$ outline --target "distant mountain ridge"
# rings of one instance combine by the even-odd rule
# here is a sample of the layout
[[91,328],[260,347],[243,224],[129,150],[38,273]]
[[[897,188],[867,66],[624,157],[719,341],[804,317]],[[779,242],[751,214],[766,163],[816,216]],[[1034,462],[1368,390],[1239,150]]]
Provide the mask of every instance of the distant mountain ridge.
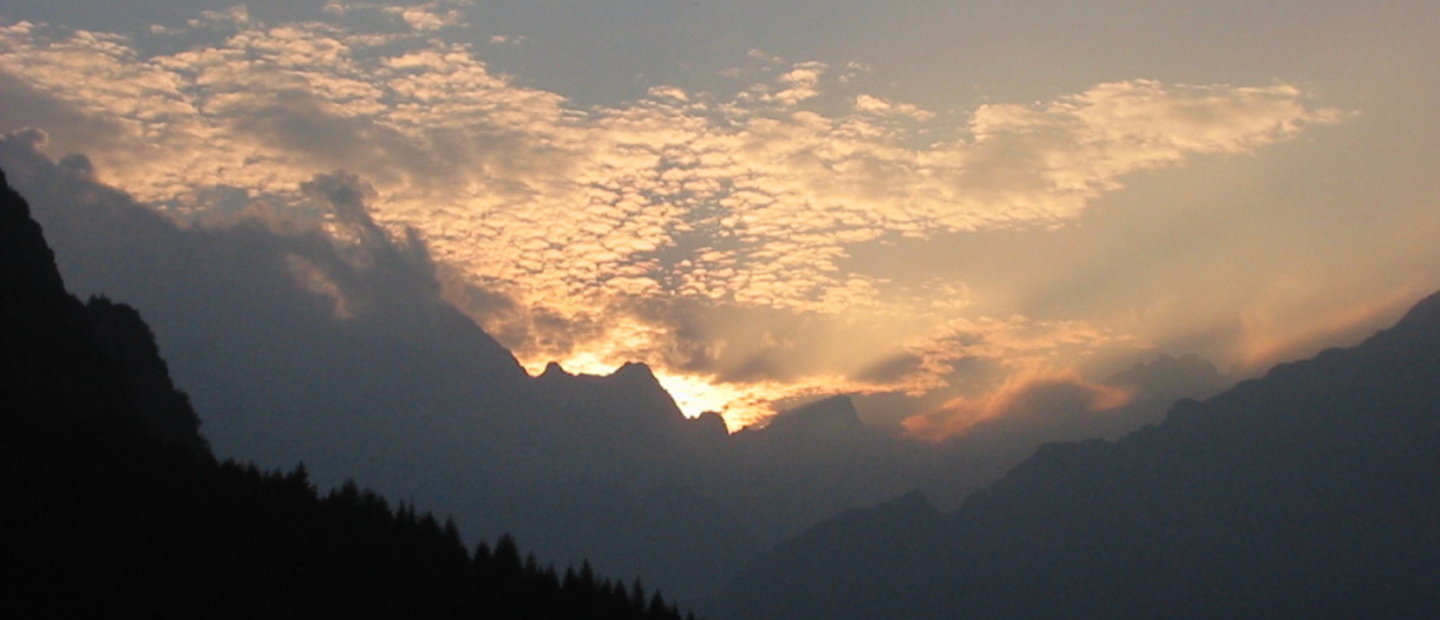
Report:
[[1119,439],[1046,445],[995,484],[975,494],[938,526],[934,513],[916,509],[913,498],[825,522],[754,563],[715,602],[716,617],[762,619],[1123,618],[1432,618],[1440,613],[1440,300],[1440,293],[1418,303],[1401,321],[1354,348],[1326,350],[1311,360],[1286,364],[1204,402],[1181,401],[1162,422]]
[[[364,180],[343,171],[317,175],[302,186],[317,213],[292,217],[258,206],[220,218],[181,225],[98,180],[82,154],[56,162],[37,149],[35,134],[0,136],[0,164],[24,190],[59,255],[58,264],[72,288],[122,299],[142,309],[176,376],[205,418],[206,435],[217,453],[284,469],[304,460],[311,478],[324,489],[354,476],[380,491],[456,517],[462,532],[485,539],[512,532],[543,559],[562,565],[588,559],[600,573],[638,576],[682,599],[711,593],[756,553],[850,507],[867,506],[921,487],[942,507],[956,506],[965,493],[999,476],[1043,440],[1087,437],[1156,418],[1170,400],[1193,393],[1131,385],[1140,406],[1095,413],[1065,409],[1014,424],[990,423],[982,441],[962,438],[934,447],[862,423],[849,397],[834,397],[780,415],[769,427],[728,435],[718,413],[687,420],[647,367],[631,363],[608,376],[574,375],[556,365],[531,378],[502,345],[442,299],[435,264],[418,235],[388,235],[368,216]],[[1137,382],[1204,384],[1213,367],[1155,362],[1138,367]],[[331,237],[303,218],[324,216],[350,233]]]
[[523,556],[511,537],[479,546],[472,558],[454,526],[402,504],[395,509],[377,495],[350,483],[321,496],[302,465],[286,475],[213,459],[186,396],[174,387],[148,327],[135,309],[98,298],[84,304],[67,292],[39,226],[0,170],[0,453],[0,568],[8,593],[0,605],[12,617],[164,617],[273,618],[277,617],[594,619],[680,620],[680,611],[657,592],[596,576],[588,564],[561,574]]

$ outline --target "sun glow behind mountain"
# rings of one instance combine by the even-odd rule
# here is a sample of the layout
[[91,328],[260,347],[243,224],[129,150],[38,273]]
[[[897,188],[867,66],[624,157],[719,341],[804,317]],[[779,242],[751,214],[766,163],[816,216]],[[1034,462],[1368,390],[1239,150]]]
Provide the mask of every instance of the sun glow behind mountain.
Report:
[[[410,235],[440,267],[446,297],[507,346],[533,375],[555,360],[570,372],[604,374],[631,360],[647,363],[687,415],[721,411],[732,430],[767,418],[779,402],[834,393],[877,394],[865,415],[891,423],[944,414],[948,402],[983,402],[1032,373],[1094,378],[1162,351],[1196,351],[1242,373],[1365,332],[1438,284],[1433,188],[1419,180],[1434,148],[1410,146],[1429,115],[1395,105],[1434,85],[1419,79],[1374,85],[1343,70],[1316,74],[1310,61],[1256,72],[1204,66],[1199,53],[1171,71],[1108,56],[1086,71],[1028,65],[1002,44],[967,55],[988,38],[954,34],[939,57],[914,37],[885,34],[916,48],[861,45],[843,24],[882,28],[859,4],[835,11],[837,24],[701,50],[682,37],[653,39],[659,19],[709,41],[710,23],[730,24],[736,32],[767,32],[761,19],[672,7],[623,26],[591,19],[604,40],[644,50],[577,59],[586,37],[466,1],[387,6],[338,3],[293,10],[258,2],[217,10],[197,4],[183,19],[151,24],[69,26],[62,14],[0,13],[0,131],[42,130],[51,157],[84,154],[95,175],[178,218],[203,225],[259,218],[271,225],[338,230],[347,216],[304,189],[322,174],[353,179],[359,207],[398,239]],[[1315,28],[1355,28],[1396,45],[1417,19],[1367,15]],[[894,20],[913,30],[981,27],[985,20],[895,11]],[[1017,30],[1003,19],[996,30],[1040,46],[1061,46],[1065,37]],[[599,84],[560,70],[588,63],[628,77]],[[953,83],[994,84],[994,89],[960,97]],[[1158,20],[1157,27],[1194,26],[1197,15]],[[1364,157],[1365,152],[1415,152],[1411,157]],[[1268,40],[1246,40],[1263,58]],[[950,68],[935,57],[973,59]]]

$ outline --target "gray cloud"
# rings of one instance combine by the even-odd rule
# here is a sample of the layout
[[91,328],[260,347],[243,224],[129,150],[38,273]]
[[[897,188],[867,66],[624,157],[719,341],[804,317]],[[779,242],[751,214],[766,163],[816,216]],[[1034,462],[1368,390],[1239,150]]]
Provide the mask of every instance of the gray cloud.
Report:
[[[1328,6],[1326,11],[1202,11],[1176,6],[1078,8],[897,6],[855,1],[697,4],[551,0],[517,4],[448,2],[394,6],[363,2],[195,1],[188,15],[159,0],[75,4],[61,0],[0,10],[0,131],[42,128],[41,152],[63,161],[66,178],[113,184],[192,227],[183,236],[132,221],[133,247],[95,233],[87,282],[106,281],[128,260],[164,265],[156,275],[125,274],[126,287],[169,321],[200,315],[245,335],[280,365],[233,379],[263,386],[299,376],[312,383],[273,396],[364,411],[458,411],[445,395],[411,403],[382,389],[391,379],[449,370],[415,363],[403,324],[461,320],[409,309],[401,299],[455,302],[535,370],[554,357],[573,370],[604,373],[626,360],[648,360],[690,413],[729,405],[732,425],[770,416],[773,402],[798,402],[837,392],[855,392],[863,417],[887,429],[925,412],[988,410],[988,435],[1010,455],[1065,428],[1094,434],[1138,404],[1092,412],[1105,375],[1157,350],[1197,350],[1246,372],[1361,335],[1436,286],[1433,110],[1434,7]],[[155,255],[165,247],[203,262],[225,251],[249,261],[204,276]],[[316,435],[303,412],[280,408],[256,428]],[[376,391],[327,404],[318,391],[355,380]],[[316,339],[355,342],[346,354],[304,362]],[[454,343],[418,338],[452,363],[470,363]],[[327,325],[321,336],[286,342],[274,336],[301,325]],[[207,342],[192,336],[181,352],[214,365]],[[213,305],[179,302],[182,285],[213,293]],[[364,373],[363,362],[393,358],[391,377]],[[282,461],[307,449],[295,442],[265,453]],[[404,447],[365,447],[404,465]],[[337,191],[371,185],[362,205]],[[989,467],[1010,457],[977,451]],[[215,279],[233,278],[237,290],[216,290]]]
[[[191,28],[194,44],[147,55],[119,36],[17,24],[5,29],[0,74],[25,77],[28,95],[115,126],[126,147],[91,143],[83,148],[101,179],[179,212],[197,211],[232,189],[296,205],[307,198],[296,188],[341,168],[374,184],[366,206],[380,229],[416,231],[407,248],[451,267],[445,291],[487,290],[471,313],[537,371],[550,358],[593,373],[639,358],[673,373],[664,379],[741,384],[776,398],[829,390],[915,392],[943,387],[947,358],[981,354],[948,337],[956,322],[1031,325],[1037,320],[1011,311],[983,314],[968,307],[976,295],[953,282],[930,289],[897,286],[851,257],[854,248],[888,239],[924,239],[967,231],[1046,228],[1071,223],[1135,172],[1183,165],[1204,156],[1248,153],[1341,118],[1292,86],[1175,85],[1143,80],[1097,84],[1078,93],[1032,104],[990,103],[967,113],[930,112],[912,104],[853,90],[860,68],[753,53],[755,67],[730,95],[659,85],[627,104],[580,109],[559,95],[495,72],[470,45],[415,32],[465,27],[462,7],[436,4],[391,10],[407,27],[374,30],[359,15],[382,9],[356,2],[306,21],[266,23],[257,11],[204,14]],[[907,385],[856,380],[881,360],[907,354],[923,358]],[[1053,347],[1083,355],[1110,336],[1076,321],[1065,333],[1092,333],[1077,344]],[[1024,358],[1027,343],[995,338],[984,355]],[[761,322],[756,328],[720,326],[733,319]],[[497,313],[490,304],[497,297],[514,303]],[[46,121],[36,111],[9,122]]]

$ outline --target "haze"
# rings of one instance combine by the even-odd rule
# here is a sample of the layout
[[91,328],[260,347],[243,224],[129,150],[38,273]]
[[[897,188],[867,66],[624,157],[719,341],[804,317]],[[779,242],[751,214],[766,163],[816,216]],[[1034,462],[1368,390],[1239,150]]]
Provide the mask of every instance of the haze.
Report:
[[732,429],[765,420],[780,408],[831,394],[853,394],[867,422],[922,438],[948,437],[1000,412],[1006,395],[1060,382],[1092,395],[1097,411],[1124,401],[1099,381],[1158,354],[1198,353],[1236,378],[1368,334],[1440,284],[1436,183],[1439,8],[1428,2],[1221,2],[963,3],[566,1],[386,3],[127,0],[116,2],[18,2],[0,11],[0,131],[41,130],[36,147],[53,159],[82,153],[96,177],[191,225],[263,216],[327,230],[346,243],[342,214],[313,190],[319,174],[353,179],[376,222],[395,236],[411,229],[435,259],[444,294],[537,374],[552,360],[573,372],[607,373],[628,361],[646,362],[689,415],[718,410]]

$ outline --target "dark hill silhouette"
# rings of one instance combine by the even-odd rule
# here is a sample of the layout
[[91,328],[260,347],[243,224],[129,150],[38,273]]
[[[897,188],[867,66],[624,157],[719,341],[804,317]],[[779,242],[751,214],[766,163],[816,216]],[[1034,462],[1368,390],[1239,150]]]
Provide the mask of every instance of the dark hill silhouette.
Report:
[[[682,483],[694,473],[677,456],[693,445],[724,441],[713,421],[689,423],[645,367],[634,366],[607,378],[567,374],[531,379],[506,349],[438,296],[435,275],[422,242],[385,236],[364,209],[365,186],[345,172],[319,176],[304,188],[317,203],[325,203],[356,240],[348,246],[280,218],[242,217],[226,224],[180,226],[95,180],[79,155],[57,164],[35,150],[25,134],[0,138],[0,159],[14,183],[32,194],[36,219],[45,223],[68,283],[82,291],[123,299],[143,309],[179,383],[185,385],[197,410],[205,412],[206,435],[216,452],[279,469],[303,460],[318,486],[329,489],[354,476],[390,497],[402,497],[456,517],[465,532],[485,539],[513,532],[544,558],[562,565],[588,558],[601,573],[646,576],[648,583],[671,592],[714,587],[756,547],[743,526]],[[699,541],[684,547],[648,543],[661,540]]]
[[[144,325],[130,320],[134,310],[97,300],[87,307],[67,292],[39,227],[30,217],[28,205],[13,192],[0,171],[0,304],[4,346],[0,348],[0,367],[8,389],[0,390],[0,412],[30,412],[6,416],[4,440],[13,453],[34,449],[43,450],[53,442],[104,442],[108,434],[126,437],[149,432],[194,449],[198,454],[208,454],[197,432],[198,421],[180,393],[172,386]],[[142,412],[141,403],[158,405]]]
[[1104,618],[1433,618],[1440,614],[1440,345],[1439,293],[1419,303],[1402,321],[1354,348],[1327,350],[1311,360],[1283,365],[1204,402],[1186,401],[1174,405],[1164,422],[1118,439],[1046,445],[995,484],[971,497],[939,527],[934,515],[905,501],[824,523],[753,564],[716,602],[717,616],[753,619]]
[[100,349],[106,357],[114,361],[124,377],[132,400],[144,426],[160,440],[182,446],[198,456],[210,456],[209,444],[199,432],[200,420],[191,407],[188,396],[174,386],[166,363],[160,355],[152,333],[136,310],[126,305],[114,303],[103,297],[90,299],[85,308]]
[[714,494],[748,515],[769,540],[782,540],[848,507],[870,505],[915,487],[931,455],[917,445],[863,424],[849,396],[837,396],[816,401],[777,415],[764,429],[745,429],[733,435],[723,454],[725,464],[716,468]]
[[[203,416],[206,435],[216,453],[279,469],[303,460],[318,487],[331,488],[354,476],[381,492],[455,517],[462,532],[485,539],[512,532],[545,561],[563,565],[589,559],[597,572],[635,576],[678,597],[691,598],[714,591],[753,554],[847,508],[874,504],[921,487],[941,506],[955,506],[967,491],[993,480],[1045,439],[1084,437],[1114,421],[1091,415],[1066,424],[1059,438],[1032,424],[996,427],[986,442],[957,441],[938,450],[862,424],[848,398],[829,399],[783,415],[766,428],[728,435],[718,414],[686,420],[646,366],[630,364],[607,377],[573,375],[556,366],[530,378],[507,350],[439,296],[439,279],[423,242],[414,235],[389,235],[368,215],[364,180],[343,172],[318,175],[301,188],[312,199],[298,208],[262,209],[182,225],[98,181],[82,155],[68,155],[56,163],[37,150],[33,131],[0,137],[0,165],[32,201],[36,219],[44,224],[68,285],[85,294],[104,294],[142,308],[173,374]],[[346,233],[332,237],[305,222],[323,217]],[[1132,425],[1164,411],[1159,404],[1121,419]]]
[[175,389],[148,327],[134,309],[98,298],[85,305],[66,292],[50,251],[28,209],[0,171],[0,352],[0,490],[6,499],[0,515],[0,563],[7,593],[0,606],[10,617],[152,617],[569,618],[679,619],[679,611],[656,592],[596,577],[588,565],[561,575],[522,555],[512,538],[468,554],[452,521],[444,524],[403,504],[393,509],[379,496],[349,483],[321,497],[302,466],[285,475],[211,458],[185,394]]
[[572,375],[553,362],[533,382],[534,390],[526,403],[529,410],[555,412],[548,416],[532,416],[527,419],[538,440],[549,443],[547,450],[564,450],[571,467],[601,478],[613,479],[621,476],[634,481],[637,487],[679,483],[689,476],[672,468],[649,472],[651,480],[637,480],[633,472],[655,462],[680,462],[689,447],[685,441],[690,423],[645,364],[627,363],[608,376]]
[[930,499],[946,509],[954,509],[971,493],[995,481],[1032,454],[1037,447],[1046,443],[1092,439],[1117,439],[1130,431],[1162,421],[1172,403],[1184,398],[1213,396],[1228,384],[1211,363],[1193,355],[1177,357],[1162,355],[1146,363],[1140,363],[1103,381],[1102,385],[1125,390],[1129,395],[1128,402],[1113,409],[1090,412],[1086,399],[1071,385],[1062,384],[1030,391],[1026,405],[995,418],[979,422],[963,435],[948,440],[942,447],[938,465],[922,488]]

